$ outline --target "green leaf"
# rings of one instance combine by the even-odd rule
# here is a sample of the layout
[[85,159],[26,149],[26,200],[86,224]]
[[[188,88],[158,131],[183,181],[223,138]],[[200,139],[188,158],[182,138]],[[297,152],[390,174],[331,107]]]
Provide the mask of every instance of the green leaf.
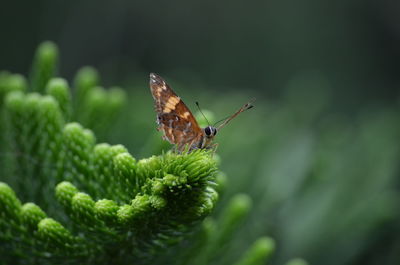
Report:
[[58,47],[52,42],[48,41],[41,44],[38,48],[36,52],[31,71],[30,79],[31,89],[33,91],[43,93],[48,82],[50,78],[51,78],[55,75],[58,62]]
[[266,263],[266,262],[274,251],[275,249],[275,243],[273,239],[266,237],[264,237],[259,239],[255,242],[253,244],[244,254],[235,265],[261,265]]
[[70,92],[67,81],[65,79],[59,78],[52,78],[48,83],[46,87],[46,92],[47,94],[52,96],[56,99],[58,103],[65,120],[70,120],[72,108],[71,103],[71,97]]

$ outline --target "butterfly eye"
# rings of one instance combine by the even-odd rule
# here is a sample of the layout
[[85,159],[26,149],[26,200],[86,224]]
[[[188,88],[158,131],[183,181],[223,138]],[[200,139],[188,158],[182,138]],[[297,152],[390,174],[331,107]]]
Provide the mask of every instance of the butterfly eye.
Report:
[[217,133],[217,129],[216,128],[212,128],[214,129],[213,132],[214,137]]
[[204,129],[206,135],[209,136],[211,135],[212,131],[211,132],[211,127],[209,126]]

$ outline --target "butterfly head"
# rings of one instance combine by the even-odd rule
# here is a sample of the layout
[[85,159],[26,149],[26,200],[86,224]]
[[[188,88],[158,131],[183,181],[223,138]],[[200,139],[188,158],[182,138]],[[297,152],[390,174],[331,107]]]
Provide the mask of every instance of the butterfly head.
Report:
[[217,133],[217,128],[216,128],[212,126],[208,126],[203,129],[204,133],[207,138],[213,138]]

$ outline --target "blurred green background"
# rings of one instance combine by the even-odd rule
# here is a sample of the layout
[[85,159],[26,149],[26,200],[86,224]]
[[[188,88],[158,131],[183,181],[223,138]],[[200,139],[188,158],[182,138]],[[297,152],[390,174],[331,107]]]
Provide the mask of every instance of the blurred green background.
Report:
[[128,104],[109,134],[98,136],[100,141],[125,144],[134,156],[141,158],[160,152],[160,145],[168,148],[155,131],[155,115],[148,85],[148,72],[155,72],[163,76],[194,111],[194,101],[199,101],[203,109],[211,110],[217,119],[224,117],[255,96],[257,107],[241,115],[219,133],[216,140],[219,144],[218,153],[222,159],[221,170],[227,174],[227,184],[216,214],[220,213],[231,197],[238,192],[247,193],[253,200],[253,209],[241,227],[233,234],[230,242],[213,264],[230,264],[258,237],[268,235],[276,239],[277,249],[271,264],[281,264],[294,257],[302,257],[312,264],[400,264],[399,165],[400,137],[399,106],[400,66],[400,5],[398,1],[344,1],[136,1],[48,1],[4,1],[0,10],[1,35],[0,50],[0,68],[27,75],[36,46],[45,39],[59,44],[61,56],[59,74],[71,82],[76,71],[83,65],[91,65],[100,70],[103,86],[118,85],[126,89],[129,96]]

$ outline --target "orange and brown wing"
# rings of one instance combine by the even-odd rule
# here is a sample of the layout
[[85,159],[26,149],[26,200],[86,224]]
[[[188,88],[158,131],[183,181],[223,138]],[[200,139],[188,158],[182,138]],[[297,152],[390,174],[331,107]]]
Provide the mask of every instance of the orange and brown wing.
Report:
[[202,135],[202,131],[190,110],[161,77],[151,72],[150,77],[150,87],[155,103],[155,109],[157,113],[157,122],[159,126],[159,129],[163,130],[164,134],[164,138],[173,144],[177,144],[179,148],[187,144],[192,144],[197,141]]

